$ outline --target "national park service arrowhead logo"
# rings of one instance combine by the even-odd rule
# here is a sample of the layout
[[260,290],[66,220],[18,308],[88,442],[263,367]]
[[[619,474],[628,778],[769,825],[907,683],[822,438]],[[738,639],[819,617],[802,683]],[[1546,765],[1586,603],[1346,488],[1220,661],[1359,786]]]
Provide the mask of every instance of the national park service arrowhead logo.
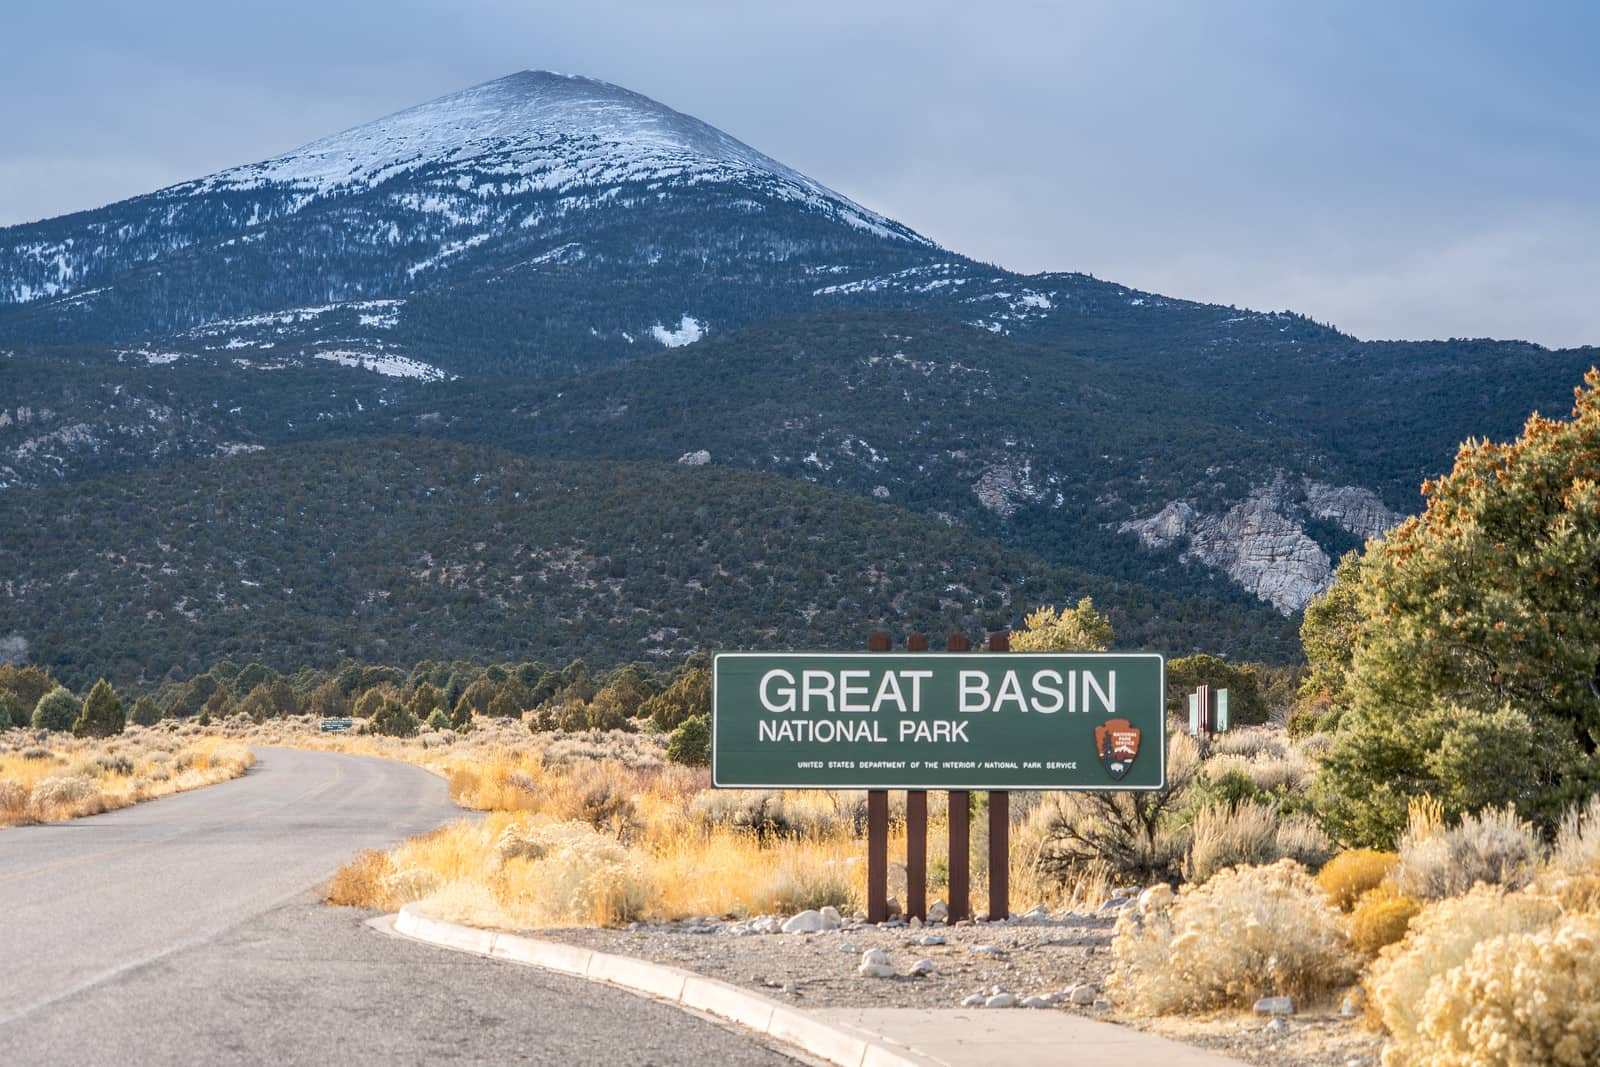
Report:
[[1096,727],[1095,732],[1097,750],[1100,760],[1112,778],[1120,781],[1130,770],[1139,750],[1141,731],[1133,726],[1125,719],[1112,719]]

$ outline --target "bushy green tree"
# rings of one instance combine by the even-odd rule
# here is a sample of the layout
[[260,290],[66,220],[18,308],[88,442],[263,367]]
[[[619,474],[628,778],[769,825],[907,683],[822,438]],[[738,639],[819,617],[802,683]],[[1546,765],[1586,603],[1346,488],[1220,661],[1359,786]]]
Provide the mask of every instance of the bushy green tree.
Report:
[[117,735],[125,731],[126,719],[122,702],[113,687],[102,677],[97,681],[84,701],[79,715],[71,727],[75,736],[101,738]]
[[59,686],[41,697],[31,716],[31,724],[34,729],[57,731],[69,731],[82,710],[79,700],[67,688]]
[[373,713],[367,725],[368,732],[378,734],[403,738],[415,736],[420,727],[419,721],[407,706],[394,699],[385,699]]
[[641,707],[641,712],[649,717],[655,728],[664,732],[675,730],[681,723],[698,716],[709,716],[711,697],[711,672],[707,667],[695,666],[686,670],[662,693],[648,699]]
[[339,679],[331,678],[316,686],[307,698],[306,709],[309,714],[322,718],[343,718],[349,715],[351,710],[351,702]]
[[256,684],[238,705],[238,710],[249,715],[257,724],[271,719],[298,714],[300,705],[297,697],[292,688],[281,677]]
[[[47,672],[37,667],[0,664],[0,692],[10,692],[23,710],[25,720],[30,717],[39,700],[59,684]],[[28,721],[17,724],[27,726]]]
[[[1427,509],[1369,545],[1357,567],[1340,567],[1353,587],[1329,592],[1346,600],[1308,610],[1313,676],[1330,677],[1344,707],[1320,790],[1334,830],[1349,843],[1388,846],[1403,825],[1403,799],[1422,793],[1438,796],[1452,815],[1501,797],[1550,833],[1566,807],[1600,787],[1600,493],[1600,372],[1590,371],[1569,421],[1532,416],[1520,437],[1507,445],[1473,440],[1462,445],[1450,475],[1423,485]],[[1485,764],[1482,752],[1492,752],[1498,764]]]
[[442,708],[435,707],[429,715],[426,721],[430,728],[441,731],[450,729],[452,725],[450,717],[446,714]]
[[28,718],[19,699],[11,691],[0,690],[0,729],[15,727],[26,727],[29,723]]
[[1105,652],[1116,638],[1110,621],[1094,607],[1091,597],[1080,598],[1077,607],[1059,610],[1050,606],[1042,607],[1025,617],[1024,625],[1011,634],[1011,649],[1021,652]]
[[711,740],[709,716],[692,716],[678,725],[669,738],[667,753],[669,761],[692,766],[709,765]]
[[418,684],[407,703],[407,711],[420,722],[428,720],[435,710],[443,711],[447,705],[444,694],[431,683],[425,681]]
[[174,701],[169,707],[171,714],[178,718],[190,718],[202,712],[219,690],[223,688],[215,676],[208,672],[194,677],[176,694]]
[[134,703],[129,713],[129,720],[138,725],[147,727],[155,725],[161,720],[161,709],[149,695],[142,695]]

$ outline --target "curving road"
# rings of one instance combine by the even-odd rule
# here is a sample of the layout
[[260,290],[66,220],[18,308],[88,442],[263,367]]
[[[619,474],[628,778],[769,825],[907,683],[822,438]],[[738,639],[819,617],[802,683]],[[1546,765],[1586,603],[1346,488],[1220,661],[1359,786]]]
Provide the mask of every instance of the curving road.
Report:
[[259,747],[256,767],[243,778],[88,819],[0,831],[0,1062],[21,1065],[560,1063],[565,1064],[786,1064],[794,1061],[727,1029],[623,992],[498,961],[484,960],[378,934],[364,924],[370,912],[323,906],[312,888],[360,848],[381,847],[459,816],[440,779],[407,764],[336,754]]

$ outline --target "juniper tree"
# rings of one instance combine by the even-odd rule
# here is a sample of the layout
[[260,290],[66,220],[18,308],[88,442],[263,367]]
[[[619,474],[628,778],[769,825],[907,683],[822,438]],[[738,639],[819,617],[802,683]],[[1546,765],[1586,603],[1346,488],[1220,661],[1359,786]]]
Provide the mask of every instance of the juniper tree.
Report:
[[117,735],[125,731],[126,719],[122,703],[112,686],[102,677],[91,689],[72,728],[74,736],[101,738]]
[[1345,707],[1319,784],[1332,830],[1349,843],[1389,846],[1403,826],[1408,799],[1423,793],[1441,798],[1451,816],[1488,803],[1511,803],[1550,833],[1566,807],[1600,788],[1600,498],[1600,372],[1590,370],[1568,421],[1531,416],[1520,437],[1506,445],[1471,439],[1461,446],[1450,474],[1422,485],[1427,509],[1368,545],[1358,565],[1346,567],[1342,602],[1308,611],[1307,649],[1314,677],[1324,677]]
[[69,731],[81,712],[81,704],[68,689],[59,686],[40,698],[31,717],[31,724],[34,729],[57,731]]

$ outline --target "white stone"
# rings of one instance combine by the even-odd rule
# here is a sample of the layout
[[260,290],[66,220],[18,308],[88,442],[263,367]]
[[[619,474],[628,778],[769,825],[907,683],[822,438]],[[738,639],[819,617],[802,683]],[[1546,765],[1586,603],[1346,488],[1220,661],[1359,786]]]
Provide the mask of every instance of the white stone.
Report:
[[795,915],[782,925],[782,932],[787,934],[814,933],[838,928],[838,924],[830,920],[823,914],[816,910],[806,910]]
[[910,928],[917,929],[922,927],[923,923],[921,919],[916,916],[912,916],[908,921],[908,925]]
[[965,1007],[983,1007],[986,1002],[986,998],[981,994],[973,994],[964,999],[961,1003]]
[[834,906],[826,906],[819,910],[822,917],[830,923],[830,929],[835,929],[841,927],[844,921],[840,912]]
[[1068,992],[1068,1001],[1077,1006],[1088,1006],[1093,1004],[1096,998],[1096,991],[1092,985],[1082,984],[1071,988]]
[[892,965],[880,963],[863,963],[858,968],[858,974],[864,977],[872,977],[883,978],[895,976],[897,972]]
[[989,945],[976,945],[969,948],[969,953],[973,955],[990,956],[994,956],[998,955],[999,951],[996,947]]
[[1024,1008],[1044,1008],[1052,1006],[1052,1002],[1047,997],[1034,995],[1026,997],[1021,1000],[1020,1006]]
[[679,457],[677,463],[681,465],[698,466],[710,464],[711,456],[708,450],[703,449],[686,453]]
[[901,905],[898,899],[891,897],[886,901],[886,911],[888,915],[892,917],[900,915],[902,911]]
[[800,991],[799,985],[794,982],[789,982],[784,984],[782,991],[786,994],[791,995],[798,995]]
[[948,905],[942,900],[936,900],[931,904],[927,910],[927,918],[929,922],[944,922],[948,920],[949,914]]
[[1150,910],[1163,907],[1175,900],[1175,894],[1171,886],[1166,883],[1157,883],[1145,889],[1139,894],[1136,904],[1137,910],[1142,914]]
[[924,935],[916,940],[916,943],[923,946],[934,946],[943,945],[947,943],[946,937],[934,935]]
[[863,952],[860,962],[864,965],[873,964],[889,964],[891,961],[886,951],[880,948],[872,948]]
[[890,491],[885,485],[877,485],[872,491],[872,495],[878,499],[889,499],[890,495]]
[[1016,1006],[1018,1003],[1018,998],[1014,994],[1007,992],[992,995],[985,1003],[985,1007],[990,1008],[1007,1008]]
[[1295,1014],[1296,1009],[1293,998],[1289,996],[1272,996],[1258,999],[1253,1006],[1254,1012],[1258,1014],[1280,1016]]
[[934,965],[932,959],[921,959],[912,964],[908,972],[909,974],[918,976],[930,974],[934,971]]
[[1276,1035],[1285,1032],[1288,1028],[1288,1023],[1286,1019],[1280,1017],[1272,1020],[1264,1027],[1264,1032],[1270,1034]]

